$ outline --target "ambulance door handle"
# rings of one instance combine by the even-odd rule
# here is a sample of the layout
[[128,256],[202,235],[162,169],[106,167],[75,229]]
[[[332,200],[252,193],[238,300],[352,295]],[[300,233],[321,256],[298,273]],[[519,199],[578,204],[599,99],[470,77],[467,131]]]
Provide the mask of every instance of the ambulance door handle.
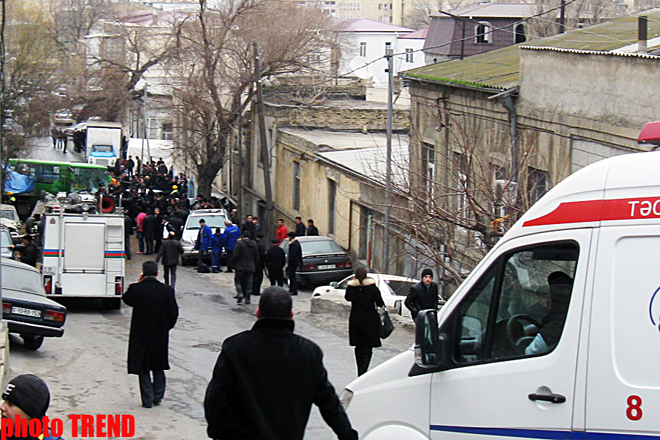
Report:
[[566,402],[566,397],[562,395],[556,394],[548,394],[550,395],[531,393],[533,394],[529,394],[528,398],[533,401],[545,401],[558,404]]

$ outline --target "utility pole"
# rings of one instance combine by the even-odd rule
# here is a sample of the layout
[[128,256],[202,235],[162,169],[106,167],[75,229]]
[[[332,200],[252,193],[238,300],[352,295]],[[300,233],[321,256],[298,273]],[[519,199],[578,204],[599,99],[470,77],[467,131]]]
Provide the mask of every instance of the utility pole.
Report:
[[393,97],[393,49],[390,47],[386,49],[386,55],[388,62],[388,94],[387,117],[387,131],[386,137],[387,141],[386,152],[386,188],[385,201],[386,207],[385,211],[384,234],[384,250],[383,254],[384,266],[384,272],[389,274],[389,252],[390,242],[389,241],[391,193],[390,195],[391,181],[392,142]]
[[141,157],[141,162],[143,167],[145,163],[144,160],[144,146],[146,140],[147,152],[150,161],[151,159],[148,138],[147,115],[147,85],[145,81],[143,93],[143,115],[144,135],[142,140]]
[[565,0],[561,0],[560,7],[559,28],[559,33],[564,33],[565,31]]
[[268,145],[265,117],[265,111],[262,88],[260,62],[257,43],[253,43],[254,53],[255,75],[260,118],[259,124],[261,141],[261,156],[263,168],[265,190],[266,194],[266,217],[265,221],[266,227],[266,239],[267,243],[274,234],[270,233],[274,228],[273,212],[274,206],[272,193]]

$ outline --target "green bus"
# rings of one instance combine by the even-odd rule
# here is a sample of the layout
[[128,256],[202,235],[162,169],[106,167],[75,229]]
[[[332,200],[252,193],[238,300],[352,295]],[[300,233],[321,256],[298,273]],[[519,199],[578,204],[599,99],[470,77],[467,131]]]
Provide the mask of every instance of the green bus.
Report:
[[[89,189],[93,192],[97,191],[102,183],[106,188],[112,179],[107,167],[78,162],[62,162],[27,159],[8,159],[12,170],[7,173],[5,181],[5,193],[13,186],[21,189],[13,196],[17,198],[17,210],[21,218],[29,216],[36,203],[41,197],[42,191],[55,195],[59,192],[84,192]],[[14,179],[10,185],[10,179]]]

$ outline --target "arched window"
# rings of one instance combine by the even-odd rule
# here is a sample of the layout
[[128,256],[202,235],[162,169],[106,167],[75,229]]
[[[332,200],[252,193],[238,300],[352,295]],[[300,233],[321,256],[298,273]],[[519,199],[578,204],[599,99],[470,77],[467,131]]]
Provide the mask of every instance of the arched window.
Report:
[[489,22],[479,22],[475,27],[475,43],[491,43],[492,40],[491,33],[492,28]]
[[525,28],[524,24],[520,23],[514,26],[514,42],[515,44],[522,43],[526,41],[526,37]]

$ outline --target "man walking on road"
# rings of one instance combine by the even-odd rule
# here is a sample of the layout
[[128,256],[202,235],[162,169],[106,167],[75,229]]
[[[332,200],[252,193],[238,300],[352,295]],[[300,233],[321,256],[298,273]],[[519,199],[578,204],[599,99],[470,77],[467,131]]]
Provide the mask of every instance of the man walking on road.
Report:
[[235,272],[235,284],[237,292],[236,298],[239,305],[244,298],[246,304],[250,304],[251,300],[252,286],[257,259],[259,258],[257,244],[249,238],[250,231],[244,230],[242,239],[237,241],[232,257],[232,262]]
[[157,263],[151,260],[143,263],[143,270],[137,283],[131,284],[123,296],[124,303],[133,308],[129,338],[128,359],[128,374],[138,374],[142,404],[143,408],[150,408],[154,405],[160,405],[165,393],[166,381],[164,370],[170,370],[168,359],[169,332],[174,326],[178,317],[178,307],[175,297],[173,288],[162,283],[156,279],[158,274]]
[[278,244],[277,239],[272,239],[270,248],[266,251],[266,268],[271,285],[272,286],[277,285],[281,287],[284,285],[283,269],[286,264],[286,255],[283,249]]
[[257,312],[257,320],[252,329],[227,338],[224,342],[207,389],[204,404],[209,438],[217,439],[303,440],[312,404],[317,405],[324,419],[340,440],[358,440],[358,434],[352,428],[333,386],[329,381],[322,359],[323,353],[317,344],[294,333],[294,326],[291,295],[281,287],[269,287],[262,293]]
[[289,290],[292,295],[297,295],[297,286],[296,271],[302,263],[302,249],[300,243],[296,238],[295,232],[292,231],[288,233],[289,240],[289,246],[287,270],[287,275],[289,283]]
[[156,263],[162,259],[165,285],[166,284],[170,285],[175,290],[177,267],[180,261],[180,256],[184,251],[181,242],[176,239],[176,232],[170,231],[167,239],[162,242],[161,246],[156,259]]

